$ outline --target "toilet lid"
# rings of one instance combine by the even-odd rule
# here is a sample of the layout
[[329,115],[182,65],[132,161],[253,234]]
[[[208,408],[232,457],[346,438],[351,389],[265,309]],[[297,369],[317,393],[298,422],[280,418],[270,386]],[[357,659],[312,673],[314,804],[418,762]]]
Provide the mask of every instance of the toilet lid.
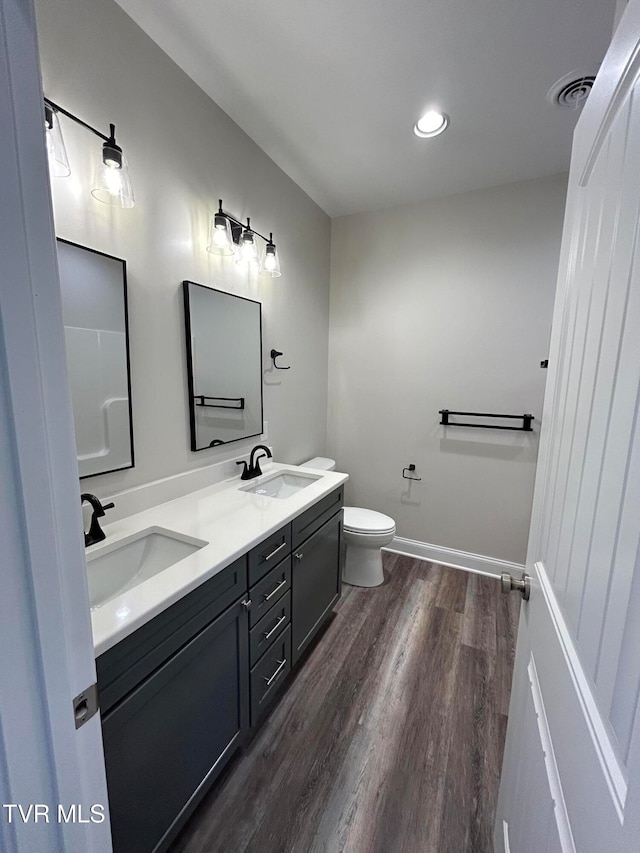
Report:
[[386,515],[375,511],[357,507],[344,507],[344,512],[343,525],[345,530],[362,533],[386,533],[395,530],[395,523],[393,519]]

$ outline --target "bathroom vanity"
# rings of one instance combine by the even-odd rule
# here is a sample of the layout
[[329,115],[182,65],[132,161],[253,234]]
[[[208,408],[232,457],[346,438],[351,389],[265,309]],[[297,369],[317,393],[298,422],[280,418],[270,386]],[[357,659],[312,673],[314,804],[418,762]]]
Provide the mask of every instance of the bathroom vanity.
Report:
[[[308,480],[308,485],[287,495],[287,479],[306,472],[291,466],[272,465],[269,472],[246,487],[235,481],[190,495],[109,526],[107,533],[129,533],[133,529],[172,527],[204,544],[196,552],[152,578],[112,598],[92,611],[113,841],[115,853],[148,853],[165,849],[236,750],[259,726],[272,702],[324,624],[340,596],[343,487],[346,475],[331,473]],[[277,483],[285,498],[271,495],[269,484]],[[243,553],[228,560],[244,538]],[[97,558],[88,553],[88,569]],[[220,558],[205,570],[206,560],[212,560]]]

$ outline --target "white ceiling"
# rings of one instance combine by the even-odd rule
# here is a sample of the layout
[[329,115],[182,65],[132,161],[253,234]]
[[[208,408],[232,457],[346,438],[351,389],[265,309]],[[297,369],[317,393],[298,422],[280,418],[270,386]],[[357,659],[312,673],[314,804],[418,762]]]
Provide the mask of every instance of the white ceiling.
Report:
[[[250,137],[331,216],[393,206],[439,196],[562,172],[568,168],[572,133],[577,114],[550,105],[545,96],[557,79],[570,72],[597,70],[611,35],[616,0],[315,0],[118,0],[119,4]],[[451,115],[451,125],[444,135],[430,141],[414,136],[412,126],[423,111],[434,104]]]

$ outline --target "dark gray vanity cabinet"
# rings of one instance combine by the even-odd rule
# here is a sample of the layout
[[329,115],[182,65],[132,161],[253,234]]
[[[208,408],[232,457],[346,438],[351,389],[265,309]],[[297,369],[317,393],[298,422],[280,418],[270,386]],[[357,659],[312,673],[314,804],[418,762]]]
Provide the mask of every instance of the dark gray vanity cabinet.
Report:
[[[237,576],[241,576],[246,590],[246,558],[242,558],[117,646],[128,644],[131,654],[142,647],[142,660],[152,654],[151,635],[166,649],[172,646],[174,652],[125,695],[114,700],[113,684],[123,678],[108,651],[98,659],[99,686],[104,682],[107,707],[103,703],[102,726],[113,843],[115,853],[147,853],[165,848],[238,746],[249,725],[249,701],[248,612],[244,595],[220,613],[220,604],[237,585]],[[186,640],[182,627],[185,621],[200,628]]]
[[341,563],[342,511],[334,515],[298,546],[293,553],[292,586],[292,647],[293,663],[295,664],[312,641],[326,620],[341,594]]
[[246,735],[260,723],[294,666],[319,631],[340,596],[343,488],[338,488],[234,562],[96,659],[114,853],[159,853],[167,847]]

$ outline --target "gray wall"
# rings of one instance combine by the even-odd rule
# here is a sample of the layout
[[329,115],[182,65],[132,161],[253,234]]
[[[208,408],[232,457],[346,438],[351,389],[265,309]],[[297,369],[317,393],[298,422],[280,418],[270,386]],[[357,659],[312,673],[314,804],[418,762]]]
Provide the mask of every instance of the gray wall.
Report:
[[[44,94],[103,131],[115,122],[116,135],[128,158],[137,206],[132,210],[113,209],[90,198],[94,158],[100,154],[100,140],[62,117],[61,122],[72,170],[70,178],[52,180],[57,235],[127,260],[128,268],[133,402],[136,468],[82,481],[83,488],[104,495],[217,461],[231,452],[213,449],[194,454],[190,452],[181,281],[188,279],[263,301],[264,368],[270,368],[269,349],[281,349],[292,369],[284,373],[265,372],[264,401],[269,440],[279,461],[297,462],[326,450],[330,219],[110,0],[37,0],[37,11]],[[209,214],[222,196],[225,207],[243,220],[248,214],[259,232],[274,231],[283,269],[282,278],[271,280],[239,270],[232,260],[211,255],[206,251]],[[237,455],[255,442],[230,445]]]
[[[332,221],[331,312],[329,383],[329,453],[350,476],[346,502],[383,511],[397,520],[398,536],[520,563],[525,560],[538,442],[539,419],[533,433],[440,427],[438,409],[541,414],[546,373],[538,364],[547,356],[567,179],[561,176],[479,191],[388,211],[337,218]],[[402,468],[414,462],[422,482],[410,484],[402,478]]]

